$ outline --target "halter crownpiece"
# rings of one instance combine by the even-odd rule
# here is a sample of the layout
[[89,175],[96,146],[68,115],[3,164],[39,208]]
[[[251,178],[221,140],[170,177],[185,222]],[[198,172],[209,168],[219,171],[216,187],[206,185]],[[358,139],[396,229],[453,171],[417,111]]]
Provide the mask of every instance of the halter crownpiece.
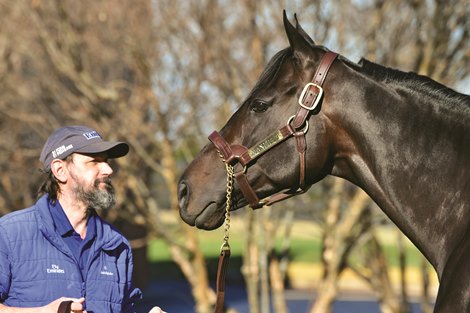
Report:
[[[305,135],[308,130],[308,118],[310,114],[316,110],[323,96],[323,90],[322,86],[329,70],[332,64],[338,55],[334,52],[328,51],[323,56],[312,81],[306,84],[298,100],[299,108],[296,114],[289,118],[287,124],[270,135],[260,142],[249,148],[239,144],[230,144],[216,131],[210,134],[209,139],[220,153],[225,163],[234,166],[238,163],[242,166],[242,170],[233,173],[239,187],[250,206],[254,209],[260,208],[265,205],[269,205],[302,193],[306,192],[310,186],[305,186],[305,163],[306,141]],[[299,154],[300,166],[300,171],[299,188],[289,190],[274,195],[261,201],[248,181],[246,175],[247,169],[251,162],[255,160],[278,144],[293,136],[296,138],[296,146]]]

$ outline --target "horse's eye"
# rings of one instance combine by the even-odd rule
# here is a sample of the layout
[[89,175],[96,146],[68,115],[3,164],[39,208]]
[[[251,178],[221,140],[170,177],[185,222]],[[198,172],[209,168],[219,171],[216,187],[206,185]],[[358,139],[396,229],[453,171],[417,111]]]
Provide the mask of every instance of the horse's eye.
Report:
[[271,104],[272,103],[261,100],[256,100],[252,102],[250,106],[250,110],[255,112],[257,113],[261,113],[266,111],[271,105]]

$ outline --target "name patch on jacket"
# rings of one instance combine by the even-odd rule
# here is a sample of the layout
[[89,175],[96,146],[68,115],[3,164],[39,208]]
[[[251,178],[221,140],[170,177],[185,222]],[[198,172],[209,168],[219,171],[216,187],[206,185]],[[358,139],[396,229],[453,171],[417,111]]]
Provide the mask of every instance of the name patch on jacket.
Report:
[[102,271],[99,273],[102,275],[110,276],[114,276],[114,273],[113,273],[108,270],[107,266],[104,266]]
[[65,270],[60,268],[58,265],[54,264],[53,265],[52,263],[51,268],[47,268],[46,270],[48,274],[65,274]]

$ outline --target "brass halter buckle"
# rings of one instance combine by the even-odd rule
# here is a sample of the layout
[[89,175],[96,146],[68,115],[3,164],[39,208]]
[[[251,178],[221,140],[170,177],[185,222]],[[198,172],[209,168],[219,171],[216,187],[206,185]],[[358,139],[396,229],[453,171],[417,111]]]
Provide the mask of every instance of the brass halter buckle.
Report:
[[[323,92],[323,88],[320,86],[314,83],[310,82],[311,83],[306,84],[299,98],[298,102],[301,107],[307,110],[311,111],[315,109],[319,103],[322,98]],[[315,100],[312,104],[308,105],[309,100],[311,100],[313,95]],[[316,88],[318,92],[314,93],[312,91],[311,92],[311,87]]]

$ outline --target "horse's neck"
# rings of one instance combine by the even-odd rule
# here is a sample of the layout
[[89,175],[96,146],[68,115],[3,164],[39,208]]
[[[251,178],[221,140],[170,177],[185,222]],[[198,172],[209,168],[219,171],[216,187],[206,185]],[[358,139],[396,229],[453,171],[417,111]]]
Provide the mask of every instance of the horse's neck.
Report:
[[[336,139],[336,159],[332,174],[345,178],[362,187],[381,208],[417,246],[434,266],[440,275],[450,255],[462,239],[468,226],[470,210],[470,184],[468,179],[470,166],[470,130],[465,123],[454,121],[450,115],[437,114],[436,108],[423,103],[419,95],[399,95],[394,91],[385,91],[369,90],[376,99],[356,98],[342,108],[339,134]],[[335,118],[330,116],[334,123]]]

